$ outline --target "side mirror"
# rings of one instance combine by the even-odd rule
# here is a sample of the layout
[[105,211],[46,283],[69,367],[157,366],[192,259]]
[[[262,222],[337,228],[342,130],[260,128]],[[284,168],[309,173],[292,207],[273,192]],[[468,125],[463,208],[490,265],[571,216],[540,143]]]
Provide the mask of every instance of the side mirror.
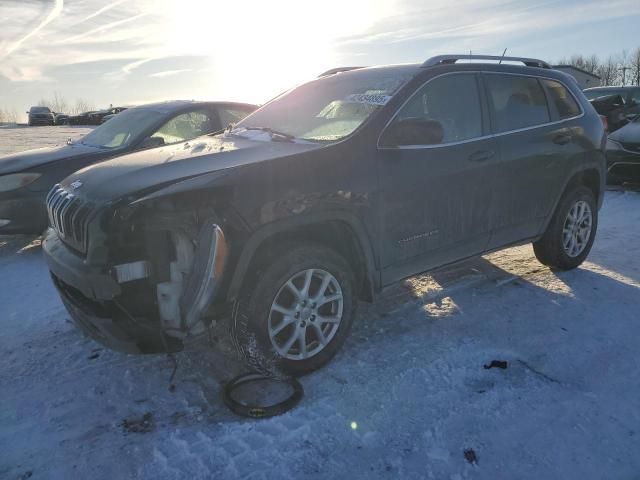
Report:
[[155,148],[161,146],[165,144],[164,139],[161,137],[153,136],[147,138],[139,145],[139,149],[144,149]]
[[442,143],[444,136],[443,128],[441,123],[435,120],[411,117],[399,120],[390,125],[384,134],[382,140],[383,146],[398,146],[421,145],[434,145]]

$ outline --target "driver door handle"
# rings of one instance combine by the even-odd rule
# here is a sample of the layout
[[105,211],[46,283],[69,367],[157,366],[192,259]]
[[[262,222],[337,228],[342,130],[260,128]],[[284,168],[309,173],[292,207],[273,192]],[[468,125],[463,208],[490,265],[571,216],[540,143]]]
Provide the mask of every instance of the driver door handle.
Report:
[[468,157],[469,161],[476,162],[483,162],[488,160],[492,158],[495,154],[496,153],[492,150],[480,150],[482,151],[477,151],[473,153]]

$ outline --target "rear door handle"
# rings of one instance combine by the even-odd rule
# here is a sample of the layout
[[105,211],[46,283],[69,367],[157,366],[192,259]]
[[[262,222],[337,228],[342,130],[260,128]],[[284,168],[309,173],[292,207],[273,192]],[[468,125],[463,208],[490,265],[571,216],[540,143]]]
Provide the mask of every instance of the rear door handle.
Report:
[[479,151],[475,152],[469,156],[469,161],[476,162],[483,162],[488,160],[492,158],[495,154],[495,152],[491,150],[481,150],[483,151]]
[[553,138],[553,142],[559,145],[565,145],[571,142],[572,138],[572,136],[567,134],[560,134]]

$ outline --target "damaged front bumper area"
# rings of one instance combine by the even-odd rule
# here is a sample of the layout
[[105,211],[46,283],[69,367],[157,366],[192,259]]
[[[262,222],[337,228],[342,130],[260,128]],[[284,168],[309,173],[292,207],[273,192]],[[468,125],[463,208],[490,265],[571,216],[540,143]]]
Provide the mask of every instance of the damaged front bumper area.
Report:
[[131,353],[152,353],[181,351],[188,343],[203,337],[212,321],[211,310],[227,261],[227,244],[221,227],[212,221],[207,221],[196,231],[189,232],[181,228],[171,230],[161,227],[167,223],[160,222],[158,230],[146,230],[138,238],[153,239],[151,247],[144,242],[132,248],[129,244],[115,255],[107,255],[108,260],[97,265],[66,246],[56,231],[50,229],[43,243],[43,250],[55,285],[75,324],[87,335],[111,349]]

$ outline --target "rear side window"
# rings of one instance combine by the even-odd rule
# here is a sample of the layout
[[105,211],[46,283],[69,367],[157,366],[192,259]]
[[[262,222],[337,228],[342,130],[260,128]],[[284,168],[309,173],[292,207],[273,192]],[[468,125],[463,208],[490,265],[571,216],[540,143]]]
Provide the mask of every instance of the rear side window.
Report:
[[411,118],[436,121],[441,124],[443,133],[441,143],[448,143],[472,139],[482,136],[482,117],[479,93],[475,74],[454,74],[435,78],[419,89],[397,115],[396,121]]
[[574,98],[564,85],[559,82],[546,79],[541,80],[547,91],[551,107],[557,112],[559,119],[564,119],[574,117],[580,114],[581,110]]
[[489,94],[489,98],[493,113],[494,123],[494,129],[498,132],[504,132],[538,125],[550,122],[550,117],[545,95],[543,90],[537,78],[513,75],[487,74],[485,77]]

